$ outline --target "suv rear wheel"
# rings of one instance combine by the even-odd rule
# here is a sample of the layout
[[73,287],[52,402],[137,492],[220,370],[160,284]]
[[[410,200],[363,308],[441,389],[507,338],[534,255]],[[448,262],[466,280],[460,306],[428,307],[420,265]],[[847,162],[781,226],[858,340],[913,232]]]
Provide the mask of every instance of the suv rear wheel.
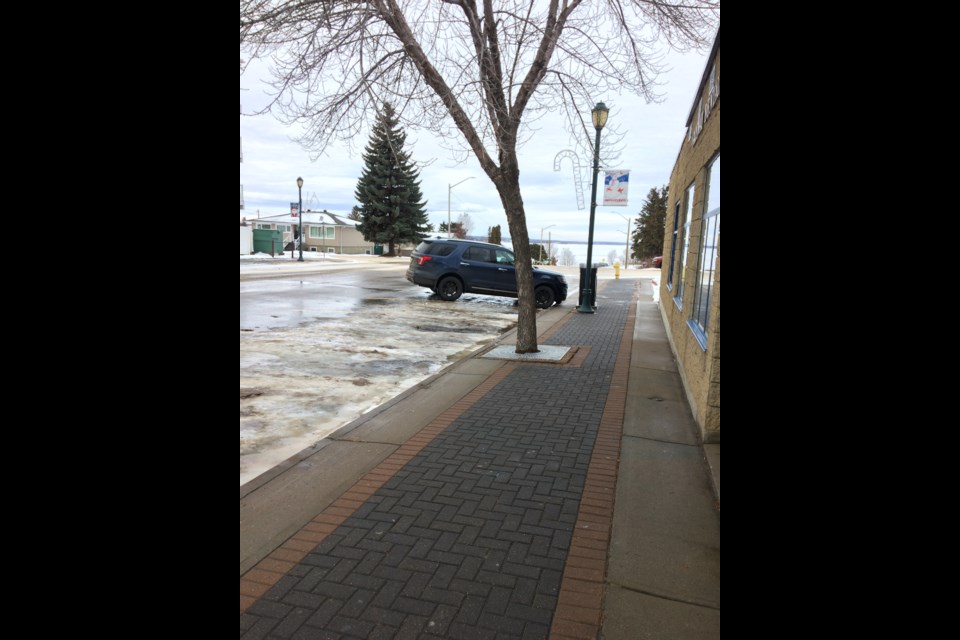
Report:
[[554,292],[552,288],[546,285],[541,285],[535,289],[535,301],[537,308],[546,309],[550,307],[554,304],[555,298]]
[[436,291],[440,298],[447,301],[454,301],[461,297],[463,290],[463,286],[459,279],[453,276],[447,276],[438,283]]

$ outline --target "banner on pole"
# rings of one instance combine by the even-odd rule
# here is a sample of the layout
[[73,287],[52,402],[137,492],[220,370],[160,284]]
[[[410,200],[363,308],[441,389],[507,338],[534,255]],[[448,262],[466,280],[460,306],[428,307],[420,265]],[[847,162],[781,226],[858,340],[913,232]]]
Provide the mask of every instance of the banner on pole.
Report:
[[612,170],[610,171],[605,171],[603,202],[604,206],[628,206],[628,181],[630,170]]
[[297,203],[290,203],[291,216],[293,217],[297,217],[299,212],[299,204]]

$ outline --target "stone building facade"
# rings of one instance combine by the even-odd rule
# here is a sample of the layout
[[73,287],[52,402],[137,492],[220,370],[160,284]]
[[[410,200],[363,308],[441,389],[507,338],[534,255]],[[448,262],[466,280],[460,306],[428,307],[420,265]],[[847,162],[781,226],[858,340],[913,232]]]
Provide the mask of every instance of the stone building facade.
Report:
[[670,177],[660,288],[661,311],[670,342],[680,370],[689,402],[705,443],[718,443],[720,439],[720,34],[719,29],[688,118],[686,134]]

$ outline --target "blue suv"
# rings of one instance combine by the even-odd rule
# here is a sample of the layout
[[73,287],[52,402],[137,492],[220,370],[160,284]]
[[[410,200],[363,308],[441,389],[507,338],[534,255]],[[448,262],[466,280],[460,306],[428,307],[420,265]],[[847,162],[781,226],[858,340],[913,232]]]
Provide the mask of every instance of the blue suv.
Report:
[[[422,241],[411,254],[411,260],[405,278],[413,284],[428,288],[444,300],[455,301],[465,292],[517,298],[517,288],[513,252],[498,245],[468,240],[433,238]],[[567,284],[563,274],[533,266],[536,305],[540,308],[548,308],[565,300],[567,296]]]

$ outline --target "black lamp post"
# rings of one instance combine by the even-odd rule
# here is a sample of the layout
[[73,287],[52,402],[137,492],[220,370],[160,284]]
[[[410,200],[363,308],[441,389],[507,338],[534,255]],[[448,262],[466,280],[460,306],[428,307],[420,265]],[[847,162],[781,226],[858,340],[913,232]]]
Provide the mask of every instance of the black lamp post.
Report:
[[596,307],[594,303],[596,293],[593,289],[592,245],[593,241],[597,186],[599,163],[599,151],[601,131],[607,121],[609,110],[603,102],[598,102],[592,111],[592,121],[596,131],[596,135],[594,149],[593,178],[591,193],[591,202],[588,237],[588,246],[586,270],[586,283],[581,285],[582,289],[582,299],[577,311],[583,313],[594,313]]
[[[304,232],[304,216],[302,208],[302,189],[303,181],[302,177],[298,177],[296,182],[298,187],[298,215],[300,219],[299,222],[299,256],[298,261],[303,262],[303,253],[302,248]],[[598,137],[599,135],[599,129],[598,131]]]

